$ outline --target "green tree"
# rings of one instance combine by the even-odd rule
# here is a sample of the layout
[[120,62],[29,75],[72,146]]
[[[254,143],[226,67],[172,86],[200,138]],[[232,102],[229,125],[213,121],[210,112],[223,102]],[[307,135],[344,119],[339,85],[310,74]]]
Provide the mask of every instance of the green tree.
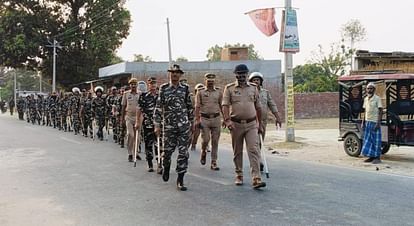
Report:
[[188,59],[185,57],[181,56],[179,57],[174,61],[179,62],[188,62]]
[[0,48],[0,64],[15,68],[33,68],[43,72],[44,77],[52,77],[52,58],[53,49],[44,47],[55,38],[64,48],[58,51],[57,62],[57,82],[65,86],[96,78],[98,73],[98,69],[111,63],[116,57],[115,50],[122,44],[122,40],[129,34],[130,20],[130,14],[123,6],[124,0],[55,0],[33,1],[9,0],[0,2],[0,38],[9,41]]
[[206,56],[208,61],[220,61],[221,59],[221,53],[224,47],[225,48],[229,48],[234,47],[232,48],[243,47],[247,47],[248,49],[248,59],[251,60],[258,60],[263,59],[259,54],[254,48],[255,48],[253,44],[249,44],[249,45],[237,43],[235,44],[225,44],[223,47],[216,44],[208,49],[207,54]]
[[297,65],[293,70],[294,89],[297,93],[320,92],[328,92],[337,91],[338,87],[336,77],[329,74],[320,65],[313,63],[314,64]]
[[149,56],[145,56],[141,54],[134,54],[134,62],[153,62],[151,57]]

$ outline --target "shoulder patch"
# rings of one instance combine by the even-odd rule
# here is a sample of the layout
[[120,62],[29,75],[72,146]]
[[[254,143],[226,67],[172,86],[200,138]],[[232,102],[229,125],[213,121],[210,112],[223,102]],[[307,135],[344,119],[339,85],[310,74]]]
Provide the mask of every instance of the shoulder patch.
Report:
[[236,84],[234,81],[233,83],[227,84],[226,87],[227,88],[237,85]]

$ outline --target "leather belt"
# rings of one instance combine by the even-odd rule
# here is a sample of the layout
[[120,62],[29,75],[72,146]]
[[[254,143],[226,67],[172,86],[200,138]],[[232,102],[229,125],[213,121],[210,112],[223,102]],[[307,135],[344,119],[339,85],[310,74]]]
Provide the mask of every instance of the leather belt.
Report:
[[220,113],[209,114],[201,113],[201,117],[206,118],[215,118],[221,115],[220,114]]
[[244,120],[235,118],[231,118],[231,121],[239,123],[249,123],[256,120],[256,117],[252,117],[254,118],[246,119]]

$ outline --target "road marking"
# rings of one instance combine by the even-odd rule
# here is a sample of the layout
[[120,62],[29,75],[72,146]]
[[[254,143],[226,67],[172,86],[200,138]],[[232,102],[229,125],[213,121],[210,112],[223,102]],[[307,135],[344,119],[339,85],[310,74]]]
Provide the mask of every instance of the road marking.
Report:
[[231,185],[231,183],[221,181],[213,179],[199,175],[192,173],[188,173],[188,175],[192,176],[205,180],[215,183],[223,185]]
[[77,144],[82,144],[82,143],[68,138],[64,137],[59,137],[62,139],[69,142]]

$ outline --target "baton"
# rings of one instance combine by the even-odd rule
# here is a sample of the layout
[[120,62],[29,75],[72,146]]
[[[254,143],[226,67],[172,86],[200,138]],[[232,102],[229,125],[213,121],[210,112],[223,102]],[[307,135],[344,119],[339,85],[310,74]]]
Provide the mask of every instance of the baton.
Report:
[[134,153],[134,167],[136,167],[137,158],[136,157],[137,153],[138,141],[138,135],[137,130],[134,129],[135,136],[135,140]]
[[261,135],[262,134],[258,134],[260,138],[261,146],[261,153],[263,161],[265,173],[266,174],[266,178],[269,178],[269,174],[268,167],[266,159],[266,157],[264,149],[264,144],[263,139]]

